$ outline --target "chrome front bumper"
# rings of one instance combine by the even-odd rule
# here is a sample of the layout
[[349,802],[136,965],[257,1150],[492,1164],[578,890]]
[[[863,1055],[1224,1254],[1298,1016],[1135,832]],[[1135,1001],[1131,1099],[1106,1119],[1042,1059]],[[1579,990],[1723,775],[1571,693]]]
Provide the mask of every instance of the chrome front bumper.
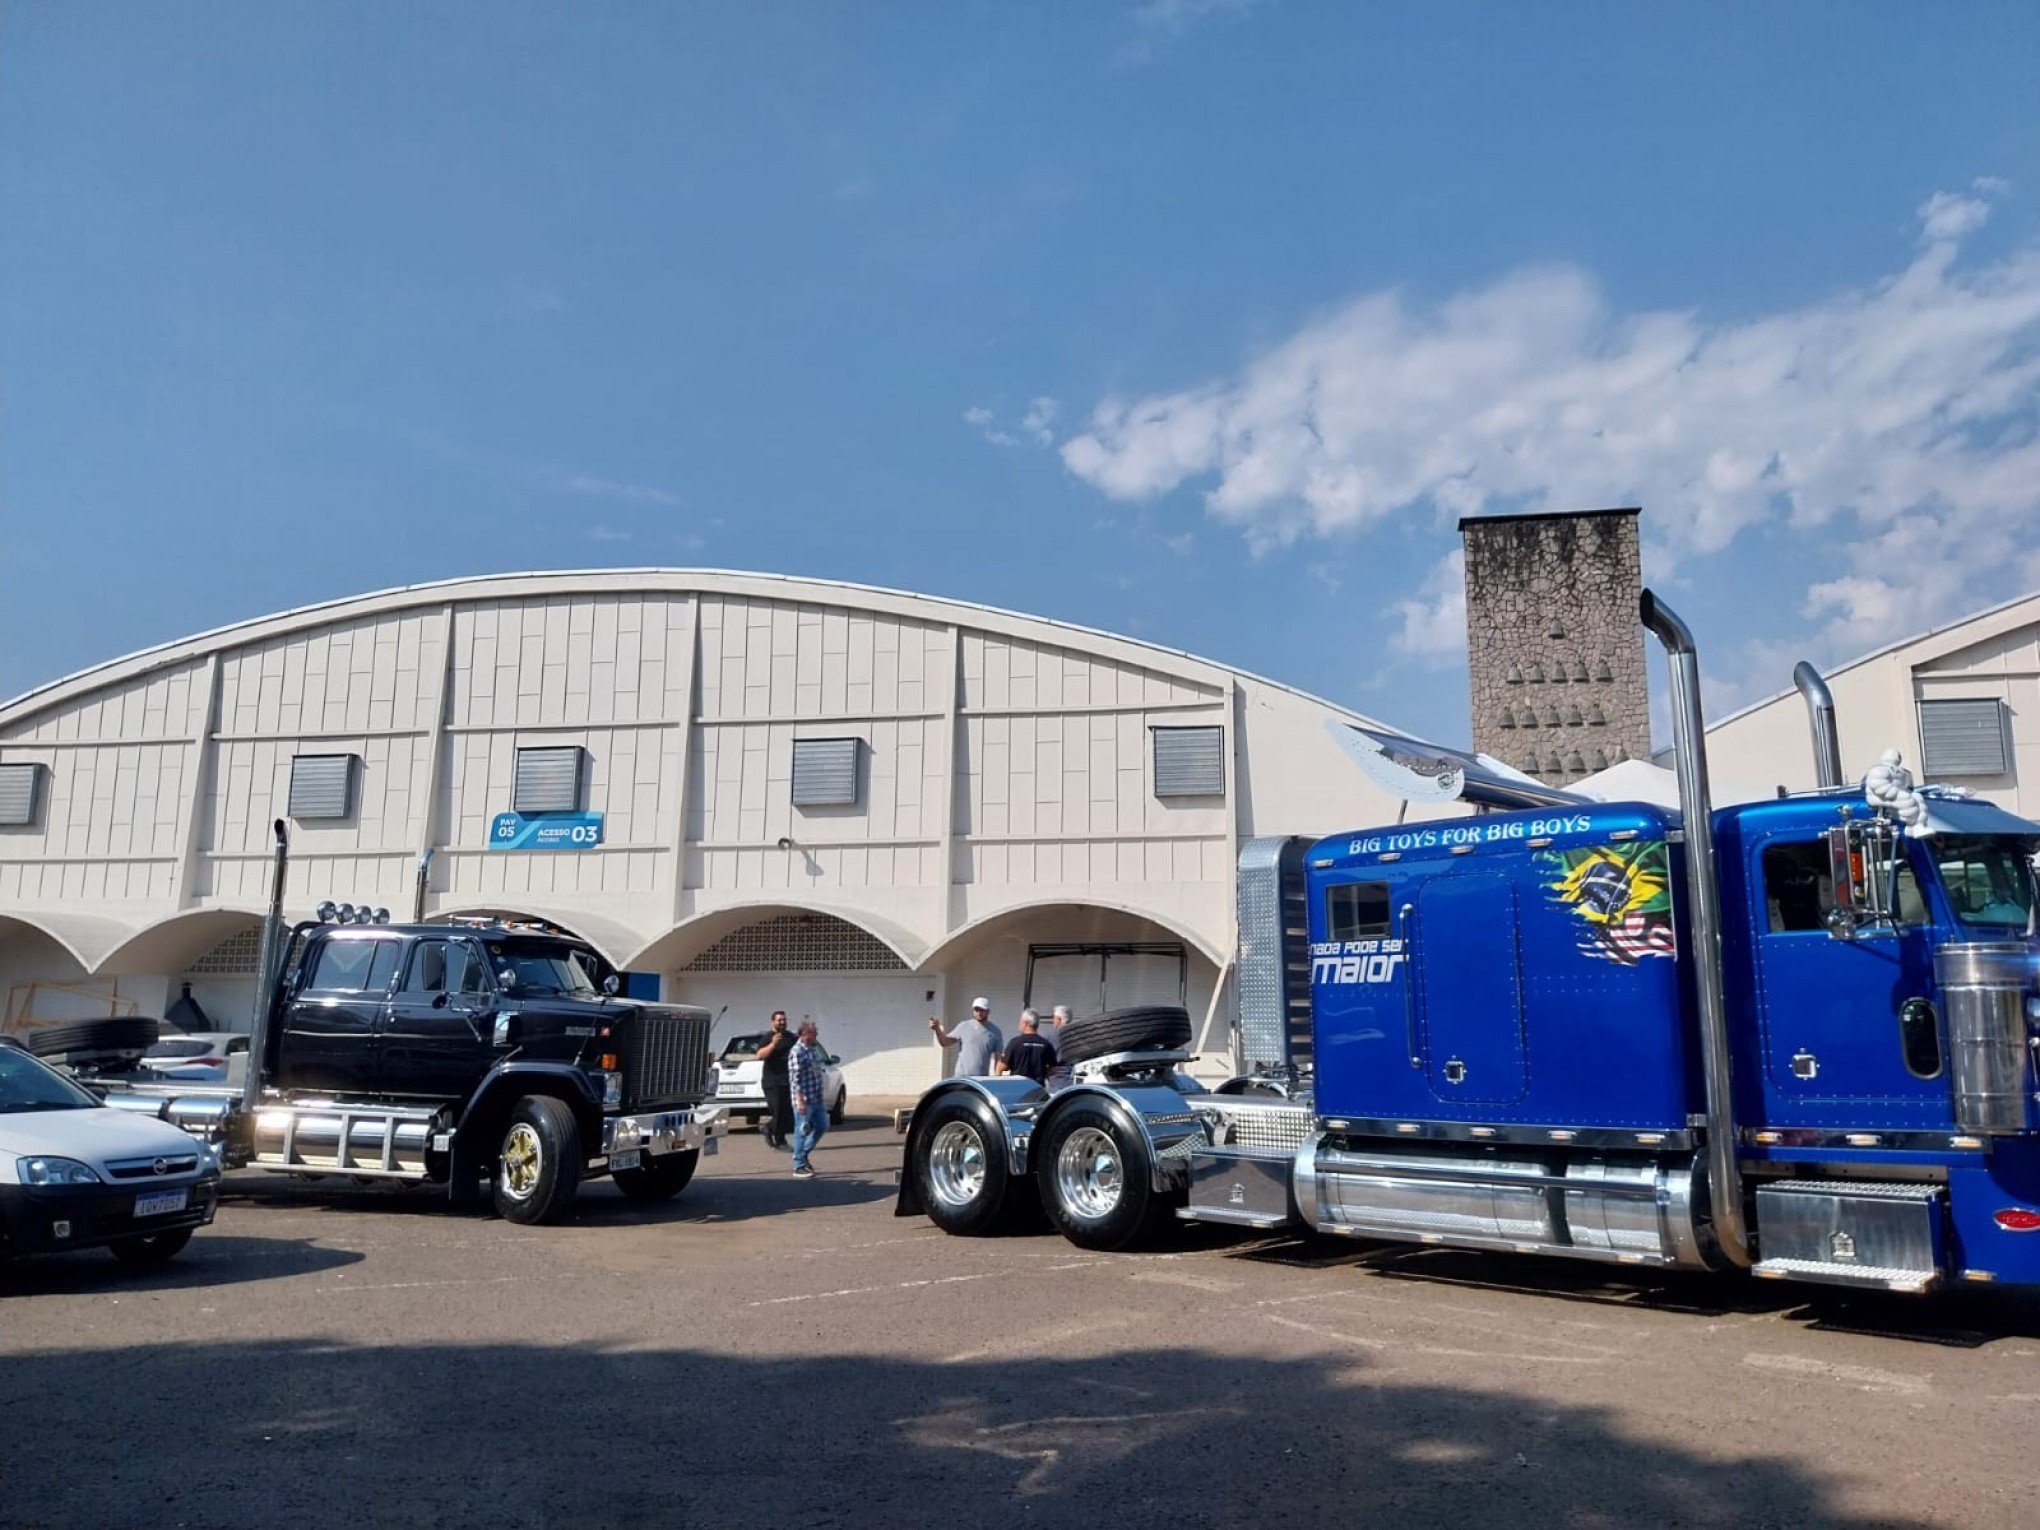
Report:
[[621,1152],[640,1151],[652,1157],[681,1151],[698,1150],[708,1157],[717,1154],[720,1139],[728,1134],[727,1112],[719,1105],[706,1105],[689,1109],[604,1118],[601,1153],[605,1157]]

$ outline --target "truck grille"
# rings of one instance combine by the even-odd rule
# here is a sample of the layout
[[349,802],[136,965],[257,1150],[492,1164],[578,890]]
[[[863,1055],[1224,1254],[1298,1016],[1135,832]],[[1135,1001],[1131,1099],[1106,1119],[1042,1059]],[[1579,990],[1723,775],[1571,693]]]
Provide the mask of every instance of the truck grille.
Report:
[[625,1076],[625,1103],[627,1107],[699,1102],[706,1096],[711,1018],[705,1010],[667,1007],[641,1008],[632,1025]]

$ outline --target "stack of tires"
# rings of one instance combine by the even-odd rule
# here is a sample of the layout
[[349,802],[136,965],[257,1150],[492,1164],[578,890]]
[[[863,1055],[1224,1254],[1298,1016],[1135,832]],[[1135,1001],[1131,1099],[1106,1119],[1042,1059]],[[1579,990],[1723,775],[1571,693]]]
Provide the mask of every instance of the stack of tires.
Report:
[[162,1022],[150,1017],[114,1017],[43,1024],[15,1034],[17,1039],[32,1054],[54,1064],[77,1070],[123,1071],[132,1068],[159,1038]]

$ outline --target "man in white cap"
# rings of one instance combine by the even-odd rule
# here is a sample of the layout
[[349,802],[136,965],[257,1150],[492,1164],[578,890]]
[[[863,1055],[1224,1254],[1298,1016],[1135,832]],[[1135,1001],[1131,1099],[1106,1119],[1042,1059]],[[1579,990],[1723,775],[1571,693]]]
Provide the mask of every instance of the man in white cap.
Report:
[[954,1076],[965,1077],[991,1076],[993,1069],[993,1060],[1004,1051],[1004,1039],[998,1027],[990,1021],[990,1006],[988,997],[980,996],[972,1000],[972,1018],[959,1023],[953,1032],[945,1031],[937,1017],[929,1017],[928,1024],[940,1048],[956,1047],[958,1051]]

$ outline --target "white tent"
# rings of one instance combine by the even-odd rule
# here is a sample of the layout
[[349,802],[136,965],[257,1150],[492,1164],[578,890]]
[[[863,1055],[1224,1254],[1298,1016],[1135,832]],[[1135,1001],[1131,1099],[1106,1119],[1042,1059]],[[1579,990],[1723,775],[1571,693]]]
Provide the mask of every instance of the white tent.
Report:
[[1568,790],[1602,802],[1638,801],[1674,808],[1679,806],[1676,778],[1672,770],[1636,758],[1623,761],[1571,784]]

